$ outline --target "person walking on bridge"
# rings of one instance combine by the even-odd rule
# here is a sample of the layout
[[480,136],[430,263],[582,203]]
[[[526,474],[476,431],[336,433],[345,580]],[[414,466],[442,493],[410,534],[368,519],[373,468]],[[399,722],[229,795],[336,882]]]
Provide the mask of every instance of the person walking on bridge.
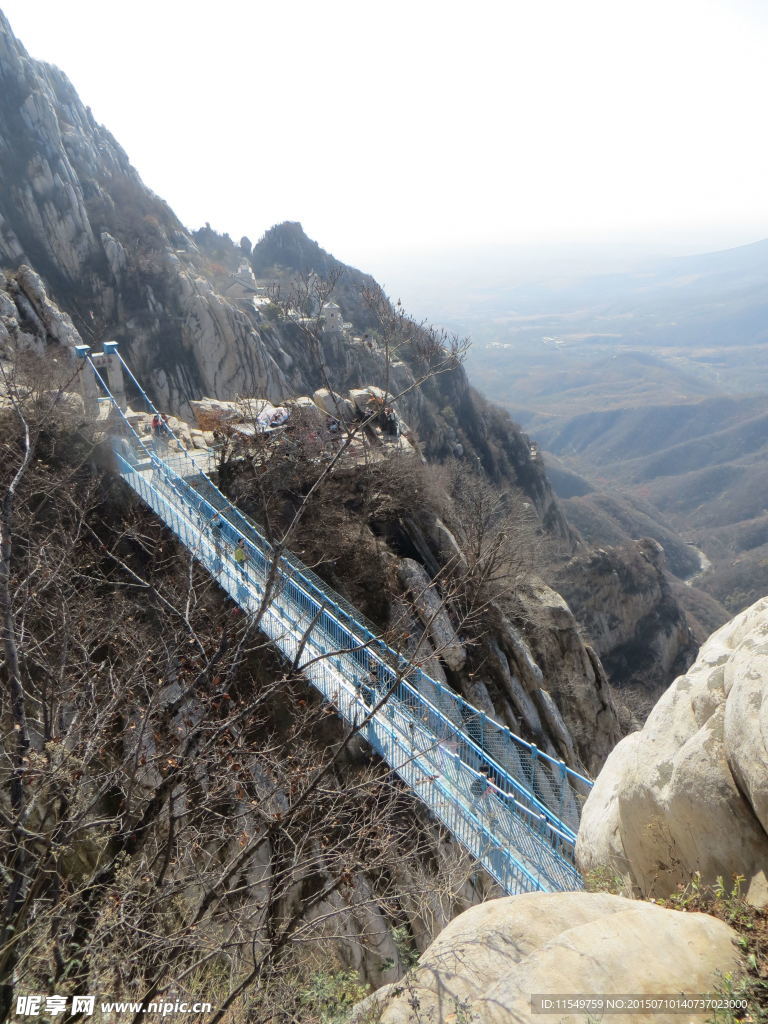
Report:
[[169,422],[169,418],[167,414],[162,414],[160,418],[160,422],[158,430],[158,435],[161,440],[169,448],[172,438],[172,433]]
[[153,450],[156,452],[158,451],[158,445],[161,419],[157,412],[151,419],[150,427]]
[[245,547],[245,543],[243,538],[240,539],[234,551],[234,560],[239,570],[244,577],[246,574],[246,565],[248,557]]

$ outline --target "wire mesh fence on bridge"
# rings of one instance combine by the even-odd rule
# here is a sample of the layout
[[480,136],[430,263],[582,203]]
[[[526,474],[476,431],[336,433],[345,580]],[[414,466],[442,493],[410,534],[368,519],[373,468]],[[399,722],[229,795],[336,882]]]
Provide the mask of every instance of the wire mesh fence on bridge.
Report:
[[[122,477],[171,528],[211,575],[245,610],[257,616],[259,627],[332,703],[347,722],[358,726],[369,743],[508,892],[579,888],[582,882],[572,859],[580,808],[591,782],[517,736],[391,649],[352,608],[288,552],[274,550],[253,521],[229,502],[190,454],[163,447],[162,454],[145,444],[123,417],[126,429],[115,450]],[[244,563],[235,562],[234,551],[241,537],[246,555]]]

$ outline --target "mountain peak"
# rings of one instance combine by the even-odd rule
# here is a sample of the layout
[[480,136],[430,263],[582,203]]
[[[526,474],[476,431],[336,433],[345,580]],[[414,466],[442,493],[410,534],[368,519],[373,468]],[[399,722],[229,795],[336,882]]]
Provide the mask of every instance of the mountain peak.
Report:
[[269,228],[253,249],[252,260],[255,270],[260,271],[273,266],[279,266],[302,273],[313,271],[319,274],[324,274],[337,262],[332,255],[321,248],[317,242],[309,238],[300,222],[286,221]]

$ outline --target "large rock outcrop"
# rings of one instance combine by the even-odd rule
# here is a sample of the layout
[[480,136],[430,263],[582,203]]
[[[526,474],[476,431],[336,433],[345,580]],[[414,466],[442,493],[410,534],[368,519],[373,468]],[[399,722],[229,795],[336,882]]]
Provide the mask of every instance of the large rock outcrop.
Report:
[[[353,1024],[417,1024],[421,1021],[440,1024],[465,1020],[480,1024],[510,1024],[534,1021],[581,1024],[591,1011],[531,1014],[532,995],[569,995],[628,994],[658,996],[663,993],[700,993],[712,991],[722,974],[737,967],[736,934],[725,924],[704,914],[687,914],[607,894],[567,893],[534,893],[488,902],[470,909],[451,922],[420,958],[419,964],[401,981],[384,987],[355,1009]],[[678,1024],[679,1013],[631,1013],[633,1023]],[[685,1019],[705,1020],[707,1013],[690,1014]],[[601,1017],[596,1007],[591,1015]]]
[[643,729],[622,740],[608,759],[585,806],[577,846],[578,862],[583,872],[603,867],[624,878],[642,895],[665,895],[699,871],[705,883],[744,875],[749,899],[758,906],[768,903],[768,598],[764,598],[723,626],[703,646],[693,667],[674,682],[653,709]]
[[[596,774],[622,735],[611,689],[599,657],[581,635],[579,624],[562,596],[539,580],[535,580],[521,590],[519,597],[529,619],[538,625],[531,632],[530,645],[542,674],[545,688],[556,700],[580,757],[588,772]],[[542,703],[534,691],[533,695],[541,707]]]
[[[59,69],[31,59],[0,11],[0,264],[16,269],[25,262],[43,277],[58,306],[67,312],[86,339],[111,337],[123,342],[159,400],[179,410],[195,392],[228,397],[246,382],[258,382],[260,392],[276,397],[287,390],[283,367],[273,358],[268,330],[261,333],[256,310],[245,310],[216,291],[217,282],[192,239],[164,202],[145,187],[122,149],[83,104],[68,79]],[[234,276],[223,271],[221,288]]]

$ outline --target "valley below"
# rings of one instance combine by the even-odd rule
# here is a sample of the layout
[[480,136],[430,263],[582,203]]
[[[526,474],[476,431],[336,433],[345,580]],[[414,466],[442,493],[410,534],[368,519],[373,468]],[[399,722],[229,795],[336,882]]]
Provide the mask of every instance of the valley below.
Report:
[[467,363],[472,380],[526,430],[540,454],[570,522],[591,544],[618,544],[648,536],[662,544],[671,581],[688,584],[680,598],[695,626],[707,631],[759,598],[768,588],[768,460],[768,290],[765,273],[768,240],[721,252],[643,261],[620,270],[570,268],[548,276],[520,271],[481,287],[470,280],[457,300],[442,294],[447,326],[473,337]]

